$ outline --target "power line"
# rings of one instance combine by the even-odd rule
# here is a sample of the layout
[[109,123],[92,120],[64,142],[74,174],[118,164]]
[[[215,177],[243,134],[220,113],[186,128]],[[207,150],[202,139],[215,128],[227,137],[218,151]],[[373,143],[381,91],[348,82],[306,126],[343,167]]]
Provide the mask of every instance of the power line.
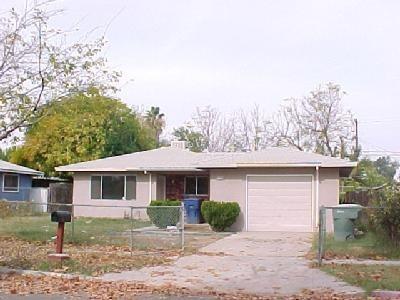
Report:
[[400,119],[396,118],[397,119],[370,119],[372,120],[365,119],[361,121],[358,122],[364,124],[373,123],[400,123]]
[[362,151],[363,153],[370,154],[379,154],[396,155],[400,155],[400,152],[398,151],[381,151],[365,150],[367,151]]

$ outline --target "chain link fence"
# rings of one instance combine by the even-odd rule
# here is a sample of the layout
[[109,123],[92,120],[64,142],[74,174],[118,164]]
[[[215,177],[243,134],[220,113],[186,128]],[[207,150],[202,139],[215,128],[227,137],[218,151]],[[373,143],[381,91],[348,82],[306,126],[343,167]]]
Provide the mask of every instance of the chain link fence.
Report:
[[[47,204],[27,201],[0,201],[0,237],[13,237],[34,242],[48,242],[54,240],[57,224],[51,221],[51,213],[58,210],[69,211],[72,217],[71,222],[65,223],[65,242],[82,246],[89,245],[102,245],[123,247],[134,254],[135,250],[144,250],[148,249],[154,250],[184,249],[184,213],[183,206],[154,206],[143,207],[99,205],[82,205],[58,203]],[[102,210],[110,212],[115,209],[124,210],[124,216],[119,218],[78,217],[75,212],[83,209],[87,211],[94,210]]]
[[374,260],[391,259],[400,260],[400,249],[390,240],[382,227],[378,216],[384,217],[384,208],[380,207],[367,207],[350,205],[348,206],[320,207],[319,214],[319,230],[316,245],[317,259],[320,266],[324,260],[340,259],[370,259]]

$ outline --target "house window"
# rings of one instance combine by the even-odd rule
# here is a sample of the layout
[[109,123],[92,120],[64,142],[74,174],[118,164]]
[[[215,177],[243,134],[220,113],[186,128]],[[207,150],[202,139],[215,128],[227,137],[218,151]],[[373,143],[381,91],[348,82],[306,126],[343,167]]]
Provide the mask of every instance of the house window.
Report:
[[209,189],[209,181],[208,177],[204,176],[187,176],[189,177],[185,177],[185,194],[190,195],[208,195]]
[[136,199],[136,176],[131,176],[114,175],[110,176],[91,176],[91,199],[119,200],[132,200]]
[[17,174],[4,174],[3,177],[3,192],[18,192],[19,190],[19,175]]

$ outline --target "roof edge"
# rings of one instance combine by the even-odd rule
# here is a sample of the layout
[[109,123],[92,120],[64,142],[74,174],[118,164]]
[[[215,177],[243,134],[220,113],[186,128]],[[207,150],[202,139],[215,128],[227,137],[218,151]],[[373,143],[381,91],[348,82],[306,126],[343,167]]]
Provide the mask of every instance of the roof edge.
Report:
[[11,169],[4,168],[0,168],[0,172],[9,173],[21,174],[30,175],[37,175],[42,176],[45,174],[42,172],[33,170],[31,171],[25,170],[27,171]]
[[239,168],[246,167],[314,167],[321,166],[321,163],[319,162],[305,163],[302,162],[298,163],[237,163],[237,167]]
[[148,172],[155,171],[169,171],[174,172],[185,171],[196,172],[200,172],[203,170],[200,168],[173,168],[175,167],[167,168],[156,168],[158,167],[152,168],[126,168],[122,169],[110,168],[102,168],[82,169],[78,169],[68,168],[58,167],[54,169],[58,172],[141,172],[150,171]]

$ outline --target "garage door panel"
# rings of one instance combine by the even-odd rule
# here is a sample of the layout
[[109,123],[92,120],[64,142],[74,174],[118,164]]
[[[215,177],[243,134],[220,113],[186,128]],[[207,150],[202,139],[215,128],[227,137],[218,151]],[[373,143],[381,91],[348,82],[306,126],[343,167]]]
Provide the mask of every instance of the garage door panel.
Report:
[[255,197],[259,196],[260,197],[275,197],[279,196],[284,197],[282,196],[291,197],[296,197],[300,196],[307,197],[309,196],[309,189],[287,189],[283,195],[282,193],[282,189],[272,188],[268,189],[249,189],[248,194],[248,196]]
[[278,203],[274,203],[270,205],[266,205],[264,204],[259,206],[257,205],[249,205],[248,208],[251,213],[251,215],[263,214],[267,215],[267,212],[275,213],[281,213],[283,210],[288,211],[292,210],[293,211],[298,211],[307,212],[311,209],[311,205],[308,205],[304,206],[300,203],[295,203],[292,205],[288,204],[284,205],[279,205]]
[[252,209],[252,208],[257,209],[257,208],[266,209],[272,208],[283,209],[294,209],[292,208],[301,209],[305,209],[311,207],[311,203],[308,203],[309,197],[299,197],[281,196],[277,197],[272,201],[268,201],[268,198],[263,198],[261,195],[256,197],[251,197],[252,200],[251,203],[249,201],[248,207]]
[[262,213],[256,213],[252,214],[253,219],[250,224],[261,223],[262,223],[272,219],[275,220],[280,220],[280,223],[284,223],[286,221],[283,219],[291,219],[296,218],[296,222],[292,222],[292,220],[290,220],[290,222],[295,223],[302,221],[306,221],[306,225],[308,222],[308,218],[309,218],[307,210],[299,210],[293,209],[295,210],[286,210],[285,213],[285,218],[282,218],[279,214],[277,217],[276,213],[270,210]]
[[275,203],[286,203],[284,202],[291,203],[302,202],[302,205],[306,204],[306,203],[309,199],[309,195],[298,195],[294,196],[286,195],[279,195],[279,194],[274,196],[268,195],[269,196],[255,195],[251,195],[250,193],[249,198],[251,198],[253,203],[259,205]]
[[[294,228],[301,228],[305,229],[304,232],[310,232],[310,228],[309,228],[308,224],[305,225],[301,223],[295,223],[285,222],[287,223],[282,222],[280,226],[276,226],[276,222],[275,220],[272,220],[261,223],[256,223],[252,224],[252,231],[256,231],[255,228],[256,228],[260,231],[278,231],[287,232]],[[282,227],[283,228],[285,229],[283,231]]]
[[265,178],[269,178],[268,179],[267,183],[276,182],[276,183],[287,182],[295,183],[296,182],[300,182],[309,183],[310,181],[310,176],[298,175],[248,175],[249,183],[255,184],[260,183],[266,183]]
[[248,176],[247,189],[248,230],[253,231],[312,231],[311,221],[312,209],[312,176],[289,176]]
[[[308,226],[291,224],[285,224],[281,225],[285,228],[285,231],[290,232],[309,232],[310,230]],[[262,224],[260,225],[254,225],[252,231],[261,231],[282,232],[282,229],[280,228],[276,228],[274,224]]]
[[271,182],[259,183],[261,182],[255,183],[249,182],[248,184],[248,188],[252,190],[263,190],[271,188],[280,190],[281,189],[291,189],[308,190],[310,187],[308,183],[300,182],[293,182],[295,183],[289,182]]

